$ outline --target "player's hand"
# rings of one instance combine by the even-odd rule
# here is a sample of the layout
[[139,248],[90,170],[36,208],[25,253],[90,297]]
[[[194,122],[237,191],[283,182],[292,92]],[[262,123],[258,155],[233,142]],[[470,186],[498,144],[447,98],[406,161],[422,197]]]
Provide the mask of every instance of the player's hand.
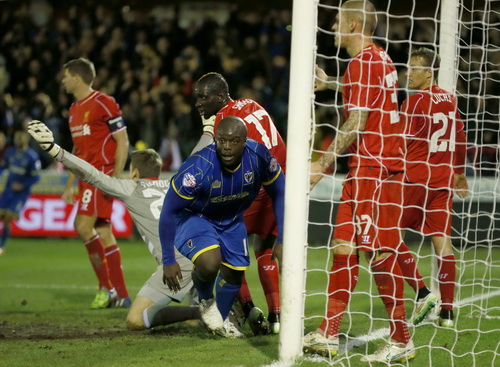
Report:
[[204,118],[202,115],[201,117],[203,125],[203,132],[211,134],[213,136],[215,136],[214,132],[214,128],[215,120],[216,116],[214,115],[208,118]]
[[315,65],[315,70],[316,74],[314,87],[314,91],[323,91],[328,89],[327,83],[326,82],[328,78],[328,77],[324,70],[322,69],[317,65]]
[[62,196],[62,198],[66,204],[71,205],[72,205],[75,203],[75,199],[74,195],[73,188],[66,188],[63,193]]
[[466,176],[463,174],[454,174],[454,187],[456,191],[457,196],[463,199],[467,196],[467,192],[469,188]]
[[322,173],[325,171],[323,167],[319,161],[316,161],[311,163],[310,184],[310,192],[314,188],[319,181],[323,178]]
[[283,244],[281,243],[276,243],[273,248],[273,251],[270,263],[272,263],[276,260],[278,261],[279,267],[280,272],[281,270],[282,259],[283,249]]
[[34,120],[28,123],[27,130],[34,140],[37,141],[41,148],[53,157],[55,157],[60,153],[61,149],[58,145],[54,143],[54,138],[52,133],[50,129],[44,124],[40,121]]
[[182,273],[179,265],[180,264],[176,263],[172,265],[163,265],[163,283],[167,285],[172,292],[176,293],[181,290],[180,282],[184,279],[182,277]]

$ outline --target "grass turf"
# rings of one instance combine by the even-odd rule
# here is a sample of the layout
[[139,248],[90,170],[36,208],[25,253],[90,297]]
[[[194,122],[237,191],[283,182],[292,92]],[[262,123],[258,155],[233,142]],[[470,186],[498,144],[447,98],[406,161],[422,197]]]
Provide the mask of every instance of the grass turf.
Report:
[[[90,310],[89,306],[96,292],[96,280],[84,249],[79,240],[65,239],[11,239],[5,256],[0,258],[0,366],[243,366],[262,366],[278,361],[278,336],[251,337],[241,340],[230,340],[213,337],[202,328],[183,323],[141,332],[127,332],[124,321],[127,311],[122,309]],[[500,319],[500,295],[472,302],[465,299],[500,289],[500,267],[488,265],[492,259],[500,259],[500,250],[475,249],[465,251],[457,273],[461,286],[457,290],[457,301],[465,304],[458,310],[456,330],[445,330],[428,323],[411,329],[417,350],[414,366],[500,366]],[[348,334],[348,352],[333,359],[307,357],[299,361],[300,366],[314,366],[339,361],[342,365],[357,366],[366,365],[358,361],[362,355],[373,352],[384,340],[375,338],[362,344],[357,338],[364,335],[369,339],[388,326],[385,311],[367,272],[362,270],[357,288],[350,305],[350,313],[344,317],[341,331]],[[327,276],[323,269],[330,267],[331,262],[326,249],[317,248],[308,252],[308,268],[321,270],[308,272],[305,329],[310,332],[318,325],[325,308],[326,297],[315,293],[324,292]],[[154,261],[140,241],[120,241],[125,274],[130,293],[134,295],[156,267]],[[252,268],[247,272],[247,278],[256,304],[266,310],[265,303],[253,260]],[[430,273],[427,249],[420,249],[424,258],[418,266],[425,277]],[[486,308],[491,311],[477,318],[479,311]],[[413,299],[413,292],[407,287],[406,297]],[[246,327],[242,330],[250,336],[250,330]],[[408,312],[413,305],[408,301]]]

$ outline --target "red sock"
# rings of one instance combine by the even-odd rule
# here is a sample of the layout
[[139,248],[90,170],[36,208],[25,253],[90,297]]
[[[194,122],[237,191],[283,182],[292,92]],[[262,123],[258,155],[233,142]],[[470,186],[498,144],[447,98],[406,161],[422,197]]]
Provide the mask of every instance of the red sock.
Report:
[[124,276],[122,267],[121,262],[121,257],[120,250],[117,244],[115,244],[105,248],[105,255],[108,263],[109,273],[110,278],[119,298],[125,298],[129,296],[128,292],[126,288]]
[[328,295],[329,297],[327,314],[319,328],[326,337],[334,336],[338,336],[341,321],[346,307],[349,301],[350,296],[356,285],[359,271],[358,264],[358,259],[357,255],[334,255],[333,264],[329,278]]
[[397,256],[393,254],[388,257],[372,264],[372,269],[376,284],[389,316],[390,322],[390,332],[391,338],[406,345],[411,339],[406,321],[406,317],[404,301],[404,283],[401,270],[397,261]]
[[98,234],[88,241],[84,243],[86,247],[90,261],[92,265],[96,275],[99,281],[99,289],[105,288],[111,290],[113,287],[110,280],[108,266],[105,255],[104,248]]
[[418,290],[426,285],[422,278],[422,277],[418,270],[414,257],[405,243],[402,241],[398,249],[397,258],[398,263],[404,277],[408,284],[413,288],[416,293]]
[[442,302],[441,306],[443,309],[452,310],[453,308],[454,292],[456,276],[455,258],[453,253],[448,255],[444,255],[442,258],[438,258],[439,278],[439,284]]
[[277,262],[270,263],[273,251],[272,249],[267,249],[263,251],[255,251],[255,255],[257,260],[258,270],[260,281],[262,285],[266,299],[269,313],[280,313],[279,277],[279,271]]
[[252,299],[248,286],[245,275],[243,275],[240,290],[237,296],[237,299],[241,305],[243,305],[247,303],[252,301]]

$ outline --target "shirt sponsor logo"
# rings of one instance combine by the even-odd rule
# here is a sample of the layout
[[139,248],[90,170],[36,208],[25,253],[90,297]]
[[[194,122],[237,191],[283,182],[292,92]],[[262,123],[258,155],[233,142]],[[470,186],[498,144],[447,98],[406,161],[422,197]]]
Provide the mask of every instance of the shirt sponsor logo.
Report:
[[279,167],[279,165],[276,158],[273,157],[270,162],[269,168],[270,172],[277,172]]
[[187,173],[183,175],[182,185],[185,187],[195,187],[196,183],[196,179],[191,173]]
[[244,173],[244,178],[246,183],[252,183],[253,181],[253,173],[252,171],[248,171]]
[[91,130],[90,125],[86,124],[82,125],[78,125],[73,127],[70,127],[71,134],[73,138],[87,135],[91,135]]
[[213,198],[210,199],[210,202],[215,203],[221,203],[229,201],[242,199],[249,195],[249,193],[247,192],[241,192],[243,193],[233,195],[225,196],[221,196]]
[[216,189],[221,188],[221,182],[217,180],[216,180],[212,183],[211,187],[212,185],[212,188]]

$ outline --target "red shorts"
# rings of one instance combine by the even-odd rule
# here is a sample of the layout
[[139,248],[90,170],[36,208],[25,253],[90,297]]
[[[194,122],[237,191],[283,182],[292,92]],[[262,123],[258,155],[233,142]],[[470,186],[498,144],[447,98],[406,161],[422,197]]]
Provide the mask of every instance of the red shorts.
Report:
[[111,196],[105,194],[93,186],[85,182],[80,180],[78,184],[79,189],[79,193],[80,199],[78,205],[78,210],[77,214],[85,215],[90,216],[97,216],[98,218],[109,219],[111,218],[112,211],[113,199]]
[[272,200],[266,192],[262,188],[261,191],[251,205],[244,213],[244,220],[248,234],[256,234],[262,238],[266,238],[272,234],[276,236],[278,235],[277,225],[272,204]]
[[451,220],[452,200],[453,194],[450,189],[432,189],[419,185],[405,184],[404,191],[404,206],[402,228],[410,228],[415,229],[426,235],[439,236],[451,236]]
[[400,224],[402,215],[403,191],[403,174],[399,173],[390,175],[382,173],[377,167],[372,170],[363,167],[357,170],[356,177],[348,175],[344,183],[341,200],[338,210],[333,238],[356,243],[358,250],[367,251],[394,251],[399,245],[401,241]]

